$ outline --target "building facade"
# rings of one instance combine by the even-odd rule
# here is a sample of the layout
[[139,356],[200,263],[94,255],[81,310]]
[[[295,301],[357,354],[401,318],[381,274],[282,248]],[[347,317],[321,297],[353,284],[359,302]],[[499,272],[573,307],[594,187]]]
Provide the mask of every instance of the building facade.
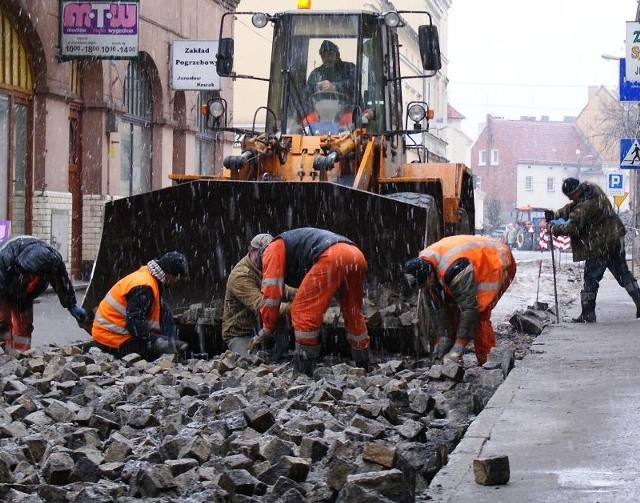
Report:
[[569,202],[561,191],[562,181],[568,177],[576,177],[582,180],[589,179],[600,183],[602,176],[602,160],[577,125],[575,118],[569,117],[562,121],[552,121],[547,117],[522,117],[518,121],[489,116],[471,151],[471,166],[475,181],[475,188],[484,194],[484,226],[495,227],[515,219],[517,207],[532,206],[556,209]]
[[[165,0],[144,0],[139,3],[138,50],[135,59],[76,59],[64,61],[60,58],[59,35],[61,0],[4,0],[0,5],[0,173],[0,220],[11,221],[11,235],[31,234],[55,245],[63,255],[74,277],[83,276],[98,253],[105,201],[170,186],[170,173],[210,173],[225,149],[220,140],[203,127],[199,105],[213,94],[219,93],[232,103],[231,83],[227,82],[217,91],[173,90],[171,86],[171,46],[174,39],[216,40],[222,15],[237,8],[238,0],[193,0],[168,4]],[[91,2],[77,2],[78,8],[91,9]],[[121,8],[116,1],[110,9]]]

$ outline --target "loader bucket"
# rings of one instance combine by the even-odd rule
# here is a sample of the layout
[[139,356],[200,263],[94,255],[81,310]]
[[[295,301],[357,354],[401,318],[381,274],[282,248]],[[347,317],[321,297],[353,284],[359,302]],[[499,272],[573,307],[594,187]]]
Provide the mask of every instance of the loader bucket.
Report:
[[106,205],[102,238],[91,281],[84,299],[84,308],[93,309],[116,281],[152,259],[172,250],[183,252],[189,261],[190,277],[188,282],[176,284],[167,290],[166,299],[173,309],[197,303],[209,304],[214,299],[223,299],[228,274],[237,261],[245,255],[251,238],[257,233],[268,232],[274,235],[288,229],[305,226],[325,228],[346,236],[360,247],[368,260],[368,294],[375,295],[376,285],[402,281],[401,266],[407,259],[417,255],[424,246],[425,236],[429,236],[428,223],[433,221],[433,207],[419,206],[328,182],[257,182],[217,180],[213,181],[197,181],[113,201]]

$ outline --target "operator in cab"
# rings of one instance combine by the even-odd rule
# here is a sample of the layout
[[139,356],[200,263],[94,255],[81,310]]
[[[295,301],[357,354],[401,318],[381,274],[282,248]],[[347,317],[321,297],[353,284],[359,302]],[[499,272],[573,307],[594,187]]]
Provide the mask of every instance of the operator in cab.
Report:
[[338,117],[331,117],[345,127],[351,119],[349,108],[353,106],[356,78],[356,65],[349,62],[342,61],[338,45],[328,40],[324,40],[320,47],[319,53],[322,60],[322,65],[316,68],[310,73],[305,90],[307,105],[307,114],[303,121],[305,124],[326,121],[328,117],[321,117],[314,104],[323,99],[329,99],[341,101]]

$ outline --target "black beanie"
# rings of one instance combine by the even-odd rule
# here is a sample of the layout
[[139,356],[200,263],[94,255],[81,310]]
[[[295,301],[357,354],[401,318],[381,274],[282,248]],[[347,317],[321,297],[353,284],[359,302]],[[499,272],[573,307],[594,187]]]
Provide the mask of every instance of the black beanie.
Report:
[[562,191],[566,196],[570,196],[572,193],[576,191],[580,183],[578,179],[570,177],[564,180],[562,186]]
[[403,271],[407,277],[409,284],[412,288],[419,287],[423,285],[433,270],[432,264],[420,258],[414,258],[409,260],[404,264]]
[[181,253],[174,251],[167,253],[160,258],[156,260],[157,263],[163,272],[170,274],[177,277],[184,277],[188,276],[188,264],[185,256]]

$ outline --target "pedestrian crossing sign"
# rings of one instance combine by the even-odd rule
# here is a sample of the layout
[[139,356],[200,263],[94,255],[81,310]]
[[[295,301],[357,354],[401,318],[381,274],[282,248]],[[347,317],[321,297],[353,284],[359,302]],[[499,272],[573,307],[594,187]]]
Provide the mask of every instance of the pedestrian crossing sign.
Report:
[[620,139],[620,169],[640,169],[640,139]]

